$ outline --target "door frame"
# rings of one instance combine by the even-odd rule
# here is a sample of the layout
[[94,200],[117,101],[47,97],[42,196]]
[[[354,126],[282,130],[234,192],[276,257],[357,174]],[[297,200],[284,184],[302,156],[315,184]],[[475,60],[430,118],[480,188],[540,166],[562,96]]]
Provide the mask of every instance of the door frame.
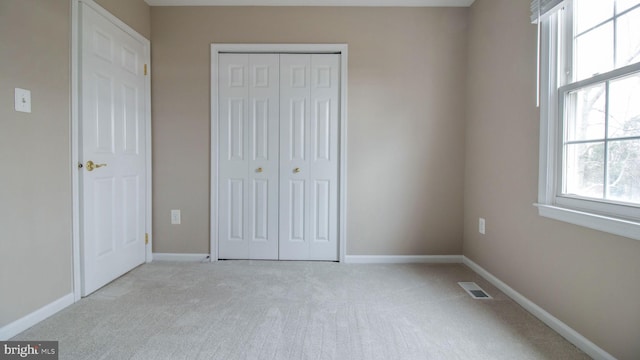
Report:
[[347,229],[347,97],[348,44],[236,44],[212,43],[211,48],[211,129],[210,141],[211,161],[210,208],[210,261],[218,261],[218,207],[219,163],[218,159],[219,149],[218,85],[218,54],[223,53],[288,53],[311,54],[340,54],[340,99],[338,152],[339,156],[338,183],[338,233],[339,261],[344,263],[346,255]]
[[79,163],[80,147],[82,138],[80,130],[80,113],[81,106],[79,92],[82,79],[80,66],[81,50],[81,22],[79,16],[80,3],[84,3],[131,36],[142,43],[144,47],[144,62],[147,66],[147,75],[145,81],[145,109],[146,115],[144,119],[146,142],[146,174],[145,231],[148,235],[149,241],[145,246],[145,262],[150,263],[152,259],[152,196],[151,111],[151,80],[150,41],[98,4],[93,0],[71,0],[71,6],[71,110],[71,164],[72,194],[72,230],[73,286],[74,301],[80,300],[82,295],[82,281],[83,272],[81,264],[81,254],[82,238],[80,229],[81,221],[80,211],[81,207]]

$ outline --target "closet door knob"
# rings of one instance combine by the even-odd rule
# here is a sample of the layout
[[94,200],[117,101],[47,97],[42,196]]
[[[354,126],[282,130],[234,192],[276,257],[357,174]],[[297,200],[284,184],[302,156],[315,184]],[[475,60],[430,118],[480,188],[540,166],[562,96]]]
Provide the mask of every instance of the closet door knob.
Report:
[[260,167],[256,169],[256,172],[260,173],[263,172],[263,168],[261,167]]
[[297,167],[297,168],[294,169],[294,173],[300,173],[301,169]]

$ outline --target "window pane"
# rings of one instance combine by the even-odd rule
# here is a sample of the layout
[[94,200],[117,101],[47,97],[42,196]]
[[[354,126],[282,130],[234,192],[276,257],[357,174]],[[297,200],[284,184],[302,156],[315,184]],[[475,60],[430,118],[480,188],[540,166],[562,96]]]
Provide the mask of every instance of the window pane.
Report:
[[567,95],[566,110],[566,118],[565,141],[575,141],[601,139],[605,139],[605,103],[606,99],[605,84],[600,84],[595,86],[579,89],[572,92]]
[[604,168],[604,142],[596,142],[598,143],[574,144],[566,145],[565,152],[565,169],[566,169],[564,182],[565,194],[576,195],[603,199]]
[[608,134],[609,138],[640,136],[640,72],[634,75],[610,82],[609,95],[610,106],[609,107],[609,113]]
[[575,8],[575,17],[576,35],[595,26],[613,17],[614,13],[614,0],[574,0]]
[[603,73],[612,70],[613,66],[613,21],[606,24],[577,37],[575,40],[575,76],[577,81],[592,77],[593,75]]
[[616,11],[618,14],[636,5],[640,4],[640,0],[616,0]]
[[613,141],[609,143],[608,156],[608,193],[607,198],[613,200],[635,203],[640,203],[640,140],[627,140],[623,141]]
[[640,7],[618,18],[617,23],[616,63],[616,67],[620,67],[640,61]]

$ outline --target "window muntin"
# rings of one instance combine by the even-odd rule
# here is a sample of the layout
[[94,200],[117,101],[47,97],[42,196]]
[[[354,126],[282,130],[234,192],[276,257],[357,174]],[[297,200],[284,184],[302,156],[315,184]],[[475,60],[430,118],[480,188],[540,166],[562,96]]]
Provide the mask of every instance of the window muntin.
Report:
[[640,65],[640,0],[575,0],[568,3],[559,16],[558,42],[562,47],[557,60],[558,80],[561,86],[558,90],[559,104],[560,146],[558,153],[558,164],[556,194],[556,203],[629,218],[640,218],[638,210],[640,203]]
[[636,73],[629,76],[612,81],[609,86],[610,98],[609,112],[608,133],[610,137],[619,138],[640,136],[640,74]]
[[579,81],[637,62],[640,58],[640,0],[574,0],[569,6],[573,10],[565,13],[572,19],[562,19],[570,22],[574,26],[566,26],[564,30],[571,31],[571,41],[568,45],[573,48],[568,50],[572,56],[566,59],[572,59],[570,76],[567,82]]
[[564,102],[564,130],[562,148],[562,195],[574,196],[634,204],[640,204],[640,71],[625,76],[593,84],[571,90],[568,88],[561,92]]

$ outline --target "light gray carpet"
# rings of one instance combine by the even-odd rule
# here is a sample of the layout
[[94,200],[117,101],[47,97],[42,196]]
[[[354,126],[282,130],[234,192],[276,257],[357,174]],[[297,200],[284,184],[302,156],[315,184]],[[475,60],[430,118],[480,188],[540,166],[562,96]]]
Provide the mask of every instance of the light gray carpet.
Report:
[[[210,264],[158,262],[141,266],[88,297],[19,335],[12,340],[59,340],[60,359],[327,359],[364,360],[385,359],[589,359],[586,355],[463,265],[352,265],[332,263],[238,261],[227,261]],[[494,300],[474,300],[458,285],[458,281],[476,281]]]

